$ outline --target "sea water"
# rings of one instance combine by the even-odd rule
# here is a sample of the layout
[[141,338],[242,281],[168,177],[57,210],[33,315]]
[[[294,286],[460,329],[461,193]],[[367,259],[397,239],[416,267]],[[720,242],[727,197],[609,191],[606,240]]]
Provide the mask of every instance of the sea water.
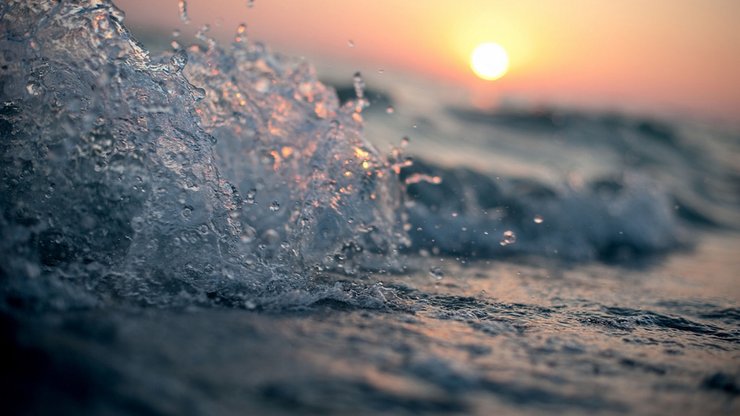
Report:
[[2,334],[12,353],[4,358],[3,390],[9,394],[11,411],[178,414],[423,413],[718,414],[736,412],[740,386],[737,270],[740,141],[735,130],[615,114],[593,114],[555,109],[480,111],[447,101],[445,93],[390,80],[385,94],[367,88],[362,74],[348,74],[348,85],[327,86],[308,63],[274,53],[265,45],[249,41],[242,26],[235,28],[234,42],[222,46],[201,28],[192,47],[173,42],[171,51],[149,52],[124,26],[124,13],[105,0],[73,2],[11,1],[0,6],[0,178]]

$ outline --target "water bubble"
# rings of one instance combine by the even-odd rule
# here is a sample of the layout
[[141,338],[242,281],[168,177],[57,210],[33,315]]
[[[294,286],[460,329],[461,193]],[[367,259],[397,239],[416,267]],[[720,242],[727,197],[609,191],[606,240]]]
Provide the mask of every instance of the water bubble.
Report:
[[136,216],[131,219],[131,228],[136,232],[140,232],[144,230],[146,223],[145,219],[139,216]]
[[267,229],[262,236],[265,241],[270,244],[274,244],[278,242],[280,238],[279,234],[276,230],[272,229]]
[[191,89],[192,97],[197,101],[199,101],[206,97],[206,93],[205,89],[198,87],[194,87],[192,88]]
[[240,235],[240,241],[243,243],[251,243],[255,238],[257,233],[255,229],[249,225],[245,226],[243,231]]
[[280,208],[280,205],[278,201],[273,201],[270,205],[269,209],[273,212],[277,212]]
[[445,274],[443,269],[437,266],[436,266],[429,268],[429,273],[433,278],[437,280],[441,280],[443,279]]
[[516,236],[514,232],[510,230],[507,230],[503,232],[502,237],[500,244],[501,246],[505,246],[513,244],[516,242]]
[[544,218],[540,215],[535,215],[533,219],[533,222],[537,224],[540,224],[544,222]]
[[187,2],[184,0],[178,0],[178,4],[180,20],[185,24],[189,24],[191,22],[190,21],[187,10]]
[[191,217],[193,209],[193,208],[189,206],[184,206],[181,212],[181,214],[182,216],[187,219]]

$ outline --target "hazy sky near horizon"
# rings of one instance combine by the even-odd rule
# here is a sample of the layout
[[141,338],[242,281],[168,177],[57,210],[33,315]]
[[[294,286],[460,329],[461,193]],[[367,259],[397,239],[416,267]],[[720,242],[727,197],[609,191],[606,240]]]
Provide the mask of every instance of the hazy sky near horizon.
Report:
[[[210,23],[216,36],[225,40],[232,36],[237,25],[246,21],[250,38],[266,42],[275,50],[321,62],[327,58],[350,65],[374,65],[387,71],[408,72],[465,88],[474,98],[518,97],[532,102],[604,107],[627,110],[642,109],[740,121],[740,6],[740,0],[623,0],[619,1],[581,0],[454,0],[255,0],[253,8],[247,8],[247,0],[191,0],[187,2],[191,24],[180,23],[176,0],[113,0],[127,14],[126,23],[135,29],[156,30],[167,33],[178,26],[191,33],[205,23]],[[498,42],[508,51],[511,63],[509,73],[499,80],[491,82],[477,79],[469,69],[469,54],[476,45],[488,41]],[[356,47],[347,46],[350,39]]]

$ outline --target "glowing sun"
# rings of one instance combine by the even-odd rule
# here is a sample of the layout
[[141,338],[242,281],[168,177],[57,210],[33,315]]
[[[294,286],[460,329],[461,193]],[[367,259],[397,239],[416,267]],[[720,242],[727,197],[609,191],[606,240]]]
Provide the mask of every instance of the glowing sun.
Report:
[[507,72],[509,64],[509,59],[507,53],[503,47],[495,43],[482,43],[477,46],[471,54],[470,63],[472,69],[475,74],[482,79],[487,80],[495,80],[501,77]]

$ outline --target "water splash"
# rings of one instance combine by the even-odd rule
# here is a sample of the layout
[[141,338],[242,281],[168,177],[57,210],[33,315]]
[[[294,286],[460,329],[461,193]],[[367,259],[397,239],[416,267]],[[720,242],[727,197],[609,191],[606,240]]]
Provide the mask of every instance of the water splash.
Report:
[[91,1],[53,5],[42,2],[13,2],[0,6],[3,80],[0,121],[5,137],[0,153],[0,203],[3,259],[2,272],[5,276],[75,275],[81,285],[97,294],[112,294],[149,304],[189,303],[211,292],[221,297],[275,300],[279,290],[311,290],[310,270],[336,270],[352,273],[360,267],[392,269],[393,255],[406,240],[401,218],[401,187],[393,172],[361,134],[362,125],[354,120],[355,108],[340,108],[335,92],[317,81],[313,68],[271,53],[264,45],[239,43],[224,51],[201,29],[197,38],[207,44],[153,56],[133,40],[123,24],[123,14],[109,2]]
[[186,0],[178,0],[178,7],[180,20],[185,24],[189,24],[190,23],[190,19],[188,15],[187,6],[188,8]]

